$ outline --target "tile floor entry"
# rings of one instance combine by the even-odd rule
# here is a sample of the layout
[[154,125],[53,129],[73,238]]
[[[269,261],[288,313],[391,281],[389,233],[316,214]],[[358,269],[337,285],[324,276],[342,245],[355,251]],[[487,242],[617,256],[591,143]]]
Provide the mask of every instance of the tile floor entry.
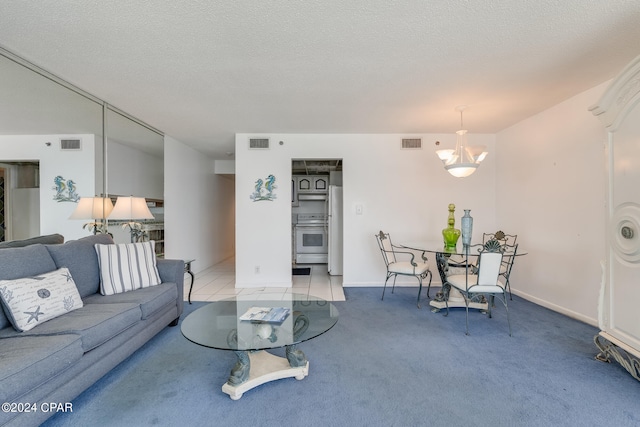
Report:
[[[289,293],[305,294],[331,301],[346,301],[342,285],[342,276],[332,276],[327,273],[327,264],[311,264],[299,265],[295,267],[311,267],[311,275],[292,275],[292,288],[261,287],[257,288],[235,288],[235,258],[231,257],[205,270],[195,274],[195,280],[191,297],[191,301],[216,301],[233,297],[239,295],[245,296],[255,294],[258,299],[260,294]],[[191,278],[188,274],[185,274],[184,287],[184,300],[187,301]]]

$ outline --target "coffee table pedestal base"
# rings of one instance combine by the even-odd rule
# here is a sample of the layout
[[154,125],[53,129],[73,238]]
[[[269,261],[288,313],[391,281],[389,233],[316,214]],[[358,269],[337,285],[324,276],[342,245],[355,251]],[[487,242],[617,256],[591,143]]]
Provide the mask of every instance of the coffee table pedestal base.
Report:
[[245,392],[267,382],[285,378],[293,377],[300,381],[308,375],[308,369],[309,365],[308,360],[302,367],[291,367],[289,361],[285,358],[274,355],[265,351],[249,352],[250,366],[249,378],[244,382],[236,386],[225,383],[222,387],[222,391],[230,396],[232,400],[239,400]]

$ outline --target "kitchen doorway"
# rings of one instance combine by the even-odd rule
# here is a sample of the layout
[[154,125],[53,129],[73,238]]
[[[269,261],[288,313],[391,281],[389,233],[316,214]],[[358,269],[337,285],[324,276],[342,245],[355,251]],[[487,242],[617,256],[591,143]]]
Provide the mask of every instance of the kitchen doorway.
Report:
[[293,275],[299,275],[309,271],[326,271],[329,276],[341,276],[343,264],[343,228],[342,223],[343,211],[342,207],[343,169],[343,159],[292,159],[292,225],[291,230]]

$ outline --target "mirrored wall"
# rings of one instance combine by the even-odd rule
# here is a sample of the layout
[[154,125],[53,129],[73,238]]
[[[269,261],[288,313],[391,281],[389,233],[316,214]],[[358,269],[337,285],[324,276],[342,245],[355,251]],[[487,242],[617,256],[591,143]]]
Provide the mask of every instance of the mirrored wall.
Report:
[[162,220],[163,208],[163,136],[161,132],[94,96],[37,67],[12,53],[0,48],[0,168],[0,240],[17,240],[44,234],[61,233],[68,240],[88,235],[89,231],[83,228],[83,221],[68,219],[77,205],[78,198],[106,194],[110,196],[131,195],[148,198],[155,216]]

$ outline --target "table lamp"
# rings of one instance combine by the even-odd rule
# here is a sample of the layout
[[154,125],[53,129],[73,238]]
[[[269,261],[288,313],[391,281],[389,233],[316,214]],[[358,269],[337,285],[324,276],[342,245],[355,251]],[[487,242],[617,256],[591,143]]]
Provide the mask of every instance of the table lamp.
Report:
[[94,220],[84,224],[82,228],[87,228],[93,231],[93,235],[98,233],[107,234],[107,225],[105,220],[113,210],[113,205],[110,198],[106,197],[81,197],[81,198],[73,213],[70,215],[69,219],[89,219]]
[[147,234],[142,228],[142,224],[134,220],[149,219],[154,219],[147,205],[146,199],[142,197],[124,196],[119,196],[114,207],[108,218],[114,220],[118,219],[127,221],[127,223],[123,224],[123,229],[129,228],[131,235],[131,243],[137,242]]

